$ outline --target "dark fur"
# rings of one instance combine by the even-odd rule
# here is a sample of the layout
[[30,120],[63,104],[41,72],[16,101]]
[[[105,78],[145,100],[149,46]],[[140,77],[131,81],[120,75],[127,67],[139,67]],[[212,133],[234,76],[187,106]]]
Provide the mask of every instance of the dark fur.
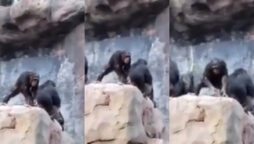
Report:
[[[248,74],[247,71],[241,68],[237,69],[232,73],[232,74],[227,77],[226,82],[226,94],[230,97],[234,98],[235,99],[245,108],[252,107],[252,105],[250,101],[249,100],[253,98],[254,96],[254,86],[251,78]],[[250,99],[248,99],[249,97]]]
[[193,84],[194,86],[193,76],[192,74],[185,77],[180,77],[180,76],[177,64],[172,60],[170,60],[170,96],[175,97],[177,97],[188,93],[189,92],[193,92]]
[[37,102],[40,107],[46,110],[49,115],[50,115],[52,119],[56,119],[62,127],[63,131],[64,129],[64,119],[60,111],[61,104],[61,100],[55,86],[56,86],[54,82],[50,80],[47,81],[41,85],[39,87],[37,95]]
[[[138,59],[131,67],[129,73],[130,80],[132,84],[136,86],[143,94],[148,94],[144,96],[148,96],[154,103],[153,93],[153,89],[152,80],[153,82],[152,76],[147,66],[147,61],[143,59]],[[146,86],[146,84],[150,86],[151,87],[151,91],[148,92]]]
[[[216,58],[214,59],[213,59],[206,65],[205,70],[203,74],[203,77],[201,81],[198,85],[195,91],[195,94],[198,95],[200,91],[203,87],[213,87],[219,89],[223,88],[222,87],[222,79],[223,77],[228,75],[227,67],[226,63],[222,60]],[[214,74],[212,66],[217,66],[219,70],[219,74]]]
[[[37,73],[31,72],[25,71],[27,72],[23,72],[18,78],[16,82],[14,87],[12,89],[10,94],[4,97],[3,101],[4,103],[8,103],[9,100],[14,97],[20,93],[22,93],[24,95],[26,103],[29,105],[33,106],[35,105],[34,101],[36,96],[37,91],[39,82],[39,75]],[[31,83],[30,78],[32,77],[38,80],[38,81],[36,86],[32,86]]]
[[[127,83],[127,78],[128,74],[131,64],[131,57],[129,52],[125,51],[122,51],[118,50],[120,51],[116,51],[111,57],[104,71],[98,76],[97,80],[100,81],[102,80],[104,76],[113,71],[115,71],[119,78],[121,82],[126,83]],[[128,64],[124,63],[122,57],[124,55],[128,57],[129,57],[129,62]]]

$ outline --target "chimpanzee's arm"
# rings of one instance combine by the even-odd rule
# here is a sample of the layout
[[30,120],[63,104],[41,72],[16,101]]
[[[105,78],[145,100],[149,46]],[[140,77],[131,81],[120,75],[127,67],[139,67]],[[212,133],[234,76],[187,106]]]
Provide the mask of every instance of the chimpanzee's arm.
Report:
[[4,97],[3,102],[4,103],[8,103],[9,100],[13,97],[14,97],[20,93],[20,89],[16,86],[10,91],[12,92],[8,95]]

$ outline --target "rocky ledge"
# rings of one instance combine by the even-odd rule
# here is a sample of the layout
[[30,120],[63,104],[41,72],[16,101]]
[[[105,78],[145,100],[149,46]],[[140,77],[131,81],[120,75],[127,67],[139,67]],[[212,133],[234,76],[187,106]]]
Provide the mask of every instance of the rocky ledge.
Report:
[[154,20],[160,12],[161,13],[169,4],[169,0],[85,0],[85,25],[86,39],[94,38],[95,37],[101,39],[109,35],[113,35],[116,33],[120,33],[122,34],[130,31],[131,28],[136,28],[141,27]]
[[163,137],[168,136],[166,133],[166,129],[162,119],[164,119],[162,113],[158,109],[154,108],[153,104],[150,99],[145,99],[142,95],[140,91],[135,87],[130,85],[106,84],[90,84],[85,86],[85,144],[91,144],[95,143],[106,144],[157,144],[169,143],[164,141]]
[[200,97],[189,95],[176,98],[170,98],[170,143],[179,144],[196,144],[194,143],[203,144],[254,144],[254,117],[250,114],[246,114],[240,104],[235,100],[230,98],[222,97],[216,97],[206,96]]
[[[203,37],[210,33],[218,33],[222,30],[223,32],[232,31],[246,31],[253,26],[254,8],[254,0],[170,0],[171,14],[170,20],[171,22],[171,32],[177,32],[178,34],[182,34],[181,39],[185,38],[186,39],[193,39]],[[176,36],[174,33],[172,37]]]
[[0,134],[1,144],[16,144],[20,143],[29,144],[74,144],[74,141],[64,132],[62,132],[60,125],[56,121],[52,121],[48,115],[43,109],[35,107],[15,106],[10,106],[4,105],[6,106],[0,106]]
[[37,46],[47,46],[53,44],[57,41],[62,38],[73,29],[77,25],[84,22],[84,0],[24,0],[20,0],[10,6],[5,6],[7,7],[0,6],[0,48],[3,47],[16,47]]

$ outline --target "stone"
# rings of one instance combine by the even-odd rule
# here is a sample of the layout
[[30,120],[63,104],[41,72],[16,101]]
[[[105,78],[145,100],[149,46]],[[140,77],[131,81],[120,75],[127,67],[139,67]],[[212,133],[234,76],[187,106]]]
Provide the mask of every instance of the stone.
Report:
[[7,7],[0,6],[0,49],[2,44],[7,44],[10,46],[17,47],[28,46],[26,45],[41,46],[49,45],[51,46],[57,41],[72,30],[76,26],[84,22],[84,1],[80,0],[67,0],[63,1],[59,0],[20,0]]
[[119,79],[117,74],[114,72],[113,72],[109,73],[109,74],[104,76],[101,82],[104,83],[121,83]]
[[188,95],[176,98],[170,98],[170,143],[179,144],[192,144],[196,143],[203,144],[229,144],[252,144],[254,135],[253,122],[253,116],[250,114],[246,114],[240,104],[235,100],[231,98],[223,97],[217,97],[205,96],[199,97]]
[[64,0],[66,1],[58,0],[53,0],[51,4],[52,15],[51,18],[53,22],[63,22],[67,20],[71,19],[76,16],[81,14],[79,13],[85,11],[85,1],[83,0]]
[[[180,33],[184,35],[189,35],[186,37],[190,38],[197,37],[201,35],[205,36],[206,34],[214,32],[221,29],[232,29],[230,30],[237,29],[246,28],[250,26],[253,22],[249,20],[250,15],[254,13],[254,5],[253,7],[254,1],[252,0],[216,0],[212,1],[206,0],[170,0],[171,14],[171,21],[172,27],[171,31],[176,31]],[[171,35],[174,36],[176,35]]]
[[215,88],[210,88],[204,87],[203,89],[202,87],[199,93],[199,96],[212,96],[216,97],[220,96],[220,90]]
[[18,26],[19,30],[24,31],[38,26],[39,25],[47,23],[50,21],[50,0],[35,0],[37,1],[31,0],[20,0],[15,4],[10,7],[10,16],[12,21]]
[[[117,32],[121,31],[123,32],[131,27],[134,27],[146,23],[153,18],[154,18],[166,8],[169,4],[169,0],[113,0],[85,0],[85,15],[86,39],[90,39],[90,37],[98,37],[104,34],[108,35],[112,32]],[[103,31],[98,31],[99,29],[103,29]]]
[[162,140],[159,136],[162,135],[165,128],[162,115],[159,110],[155,109],[150,99],[145,99],[137,88],[131,85],[109,84],[89,84],[85,86],[86,91],[85,92],[85,143],[116,144],[123,144],[134,143],[147,144],[152,139],[158,143]]
[[[31,144],[74,144],[70,141],[72,140],[67,141],[65,140],[66,138],[70,139],[67,134],[63,135],[62,132],[61,127],[56,121],[52,121],[46,112],[42,109],[37,107],[23,106],[15,106],[1,105],[0,108],[0,134],[1,144],[16,144],[20,143]],[[65,141],[64,143],[61,141]]]

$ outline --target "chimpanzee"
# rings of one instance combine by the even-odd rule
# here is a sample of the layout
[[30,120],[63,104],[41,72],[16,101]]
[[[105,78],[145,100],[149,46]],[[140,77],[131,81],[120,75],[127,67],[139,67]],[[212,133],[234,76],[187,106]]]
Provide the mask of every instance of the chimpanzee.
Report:
[[243,106],[245,110],[249,110],[252,109],[253,104],[252,106],[251,100],[254,98],[254,86],[251,78],[248,74],[247,71],[241,68],[237,69],[230,75],[225,79],[226,83],[225,89],[226,95],[235,99]]
[[170,58],[170,85],[174,85],[172,86],[176,85],[180,78],[178,67],[176,63],[172,60]]
[[131,64],[131,57],[130,53],[126,51],[119,50],[114,53],[113,54],[110,59],[104,71],[98,76],[97,81],[101,81],[102,80],[104,76],[113,71],[115,71],[118,76],[120,81],[124,83],[127,83],[127,78],[128,74]]
[[201,81],[198,85],[195,91],[195,94],[198,95],[199,95],[200,89],[204,87],[220,89],[221,91],[222,85],[222,79],[228,75],[227,67],[226,63],[222,60],[217,58],[214,58],[206,65],[205,70],[203,74],[203,77]]
[[135,85],[144,95],[145,97],[148,96],[154,103],[153,94],[152,76],[147,66],[147,61],[143,59],[139,59],[133,64],[132,64],[129,72],[129,76],[131,84]]
[[23,94],[25,98],[26,104],[33,106],[35,105],[34,101],[36,96],[37,91],[39,82],[39,75],[37,73],[33,72],[25,71],[27,72],[23,72],[18,78],[16,82],[14,87],[12,89],[10,94],[4,97],[3,101],[4,103],[8,103],[9,100],[13,97],[14,97],[20,93],[22,93]]
[[50,80],[47,80],[46,82],[41,85],[40,85],[38,90],[36,99],[39,107],[40,107],[46,110],[48,114],[49,114],[51,118],[57,120],[62,127],[63,131],[64,129],[64,119],[59,109],[60,109],[61,105],[61,100],[56,89],[56,86],[54,82]]
[[85,84],[87,82],[88,78],[87,79],[88,69],[88,64],[86,56],[85,59],[85,64],[84,68],[85,76]]
[[185,94],[184,89],[184,83],[180,78],[180,76],[177,64],[172,60],[170,58],[170,96],[175,97]]

